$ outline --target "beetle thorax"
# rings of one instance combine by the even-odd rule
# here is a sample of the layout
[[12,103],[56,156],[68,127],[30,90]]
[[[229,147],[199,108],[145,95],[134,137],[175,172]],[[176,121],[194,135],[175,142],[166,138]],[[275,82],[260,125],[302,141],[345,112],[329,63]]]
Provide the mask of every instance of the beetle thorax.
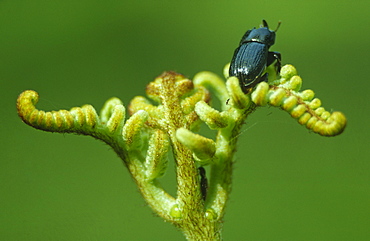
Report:
[[275,41],[275,32],[270,30],[266,27],[263,27],[263,28],[256,29],[252,29],[248,35],[249,36],[244,36],[243,40],[242,41],[243,43],[252,42],[257,42],[265,44],[269,46],[269,47],[273,45]]

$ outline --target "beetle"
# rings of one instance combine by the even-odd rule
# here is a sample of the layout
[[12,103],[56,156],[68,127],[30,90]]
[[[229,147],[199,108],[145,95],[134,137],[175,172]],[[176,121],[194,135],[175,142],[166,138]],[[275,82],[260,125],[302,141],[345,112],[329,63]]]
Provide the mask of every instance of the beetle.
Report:
[[205,167],[199,167],[198,170],[199,170],[200,178],[200,187],[203,200],[205,201],[206,199],[208,188],[208,182],[205,169],[203,168]]
[[278,52],[270,52],[269,49],[275,42],[276,33],[281,23],[280,21],[277,27],[274,31],[269,29],[266,21],[262,19],[262,24],[259,29],[254,28],[247,31],[243,36],[238,47],[235,51],[229,69],[229,76],[235,76],[239,79],[240,85],[244,93],[249,93],[254,86],[263,81],[267,81],[268,74],[266,72],[266,68],[274,63],[275,70],[278,74],[280,72],[281,64],[281,54]]

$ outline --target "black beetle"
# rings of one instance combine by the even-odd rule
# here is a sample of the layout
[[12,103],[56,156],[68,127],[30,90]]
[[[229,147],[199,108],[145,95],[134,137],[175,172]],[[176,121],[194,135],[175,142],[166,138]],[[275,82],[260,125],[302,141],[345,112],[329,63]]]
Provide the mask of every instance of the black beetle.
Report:
[[281,66],[281,54],[277,52],[270,52],[269,49],[275,42],[275,33],[278,29],[280,25],[280,21],[275,31],[269,30],[267,22],[263,19],[261,27],[257,29],[255,28],[247,31],[243,36],[238,47],[235,51],[230,65],[229,76],[235,76],[239,79],[240,85],[244,93],[249,93],[252,88],[262,81],[267,81],[267,73],[265,72],[266,68],[272,64],[275,64],[275,69],[279,74]]
[[208,187],[208,181],[206,176],[206,172],[204,168],[205,167],[199,167],[198,170],[199,170],[200,178],[200,187],[203,200],[205,201],[206,199]]

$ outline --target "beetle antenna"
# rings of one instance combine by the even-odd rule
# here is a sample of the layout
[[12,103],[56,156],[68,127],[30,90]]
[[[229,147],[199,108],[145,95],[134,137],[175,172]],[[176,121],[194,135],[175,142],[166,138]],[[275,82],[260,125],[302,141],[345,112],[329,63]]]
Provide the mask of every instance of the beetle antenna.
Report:
[[278,24],[275,30],[274,30],[276,33],[279,28],[281,24],[281,20],[279,20]]

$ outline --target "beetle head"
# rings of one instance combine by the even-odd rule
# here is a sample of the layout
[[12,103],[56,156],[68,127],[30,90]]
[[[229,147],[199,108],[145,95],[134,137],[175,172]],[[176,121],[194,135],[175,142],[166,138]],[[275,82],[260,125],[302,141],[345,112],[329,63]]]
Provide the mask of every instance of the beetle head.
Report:
[[280,20],[275,31],[268,28],[268,23],[264,20],[262,20],[262,24],[259,29],[254,28],[250,30],[247,31],[242,38],[240,42],[240,45],[248,42],[258,42],[264,44],[265,44],[269,47],[273,45],[275,41],[276,34],[275,33],[278,29],[281,23]]

